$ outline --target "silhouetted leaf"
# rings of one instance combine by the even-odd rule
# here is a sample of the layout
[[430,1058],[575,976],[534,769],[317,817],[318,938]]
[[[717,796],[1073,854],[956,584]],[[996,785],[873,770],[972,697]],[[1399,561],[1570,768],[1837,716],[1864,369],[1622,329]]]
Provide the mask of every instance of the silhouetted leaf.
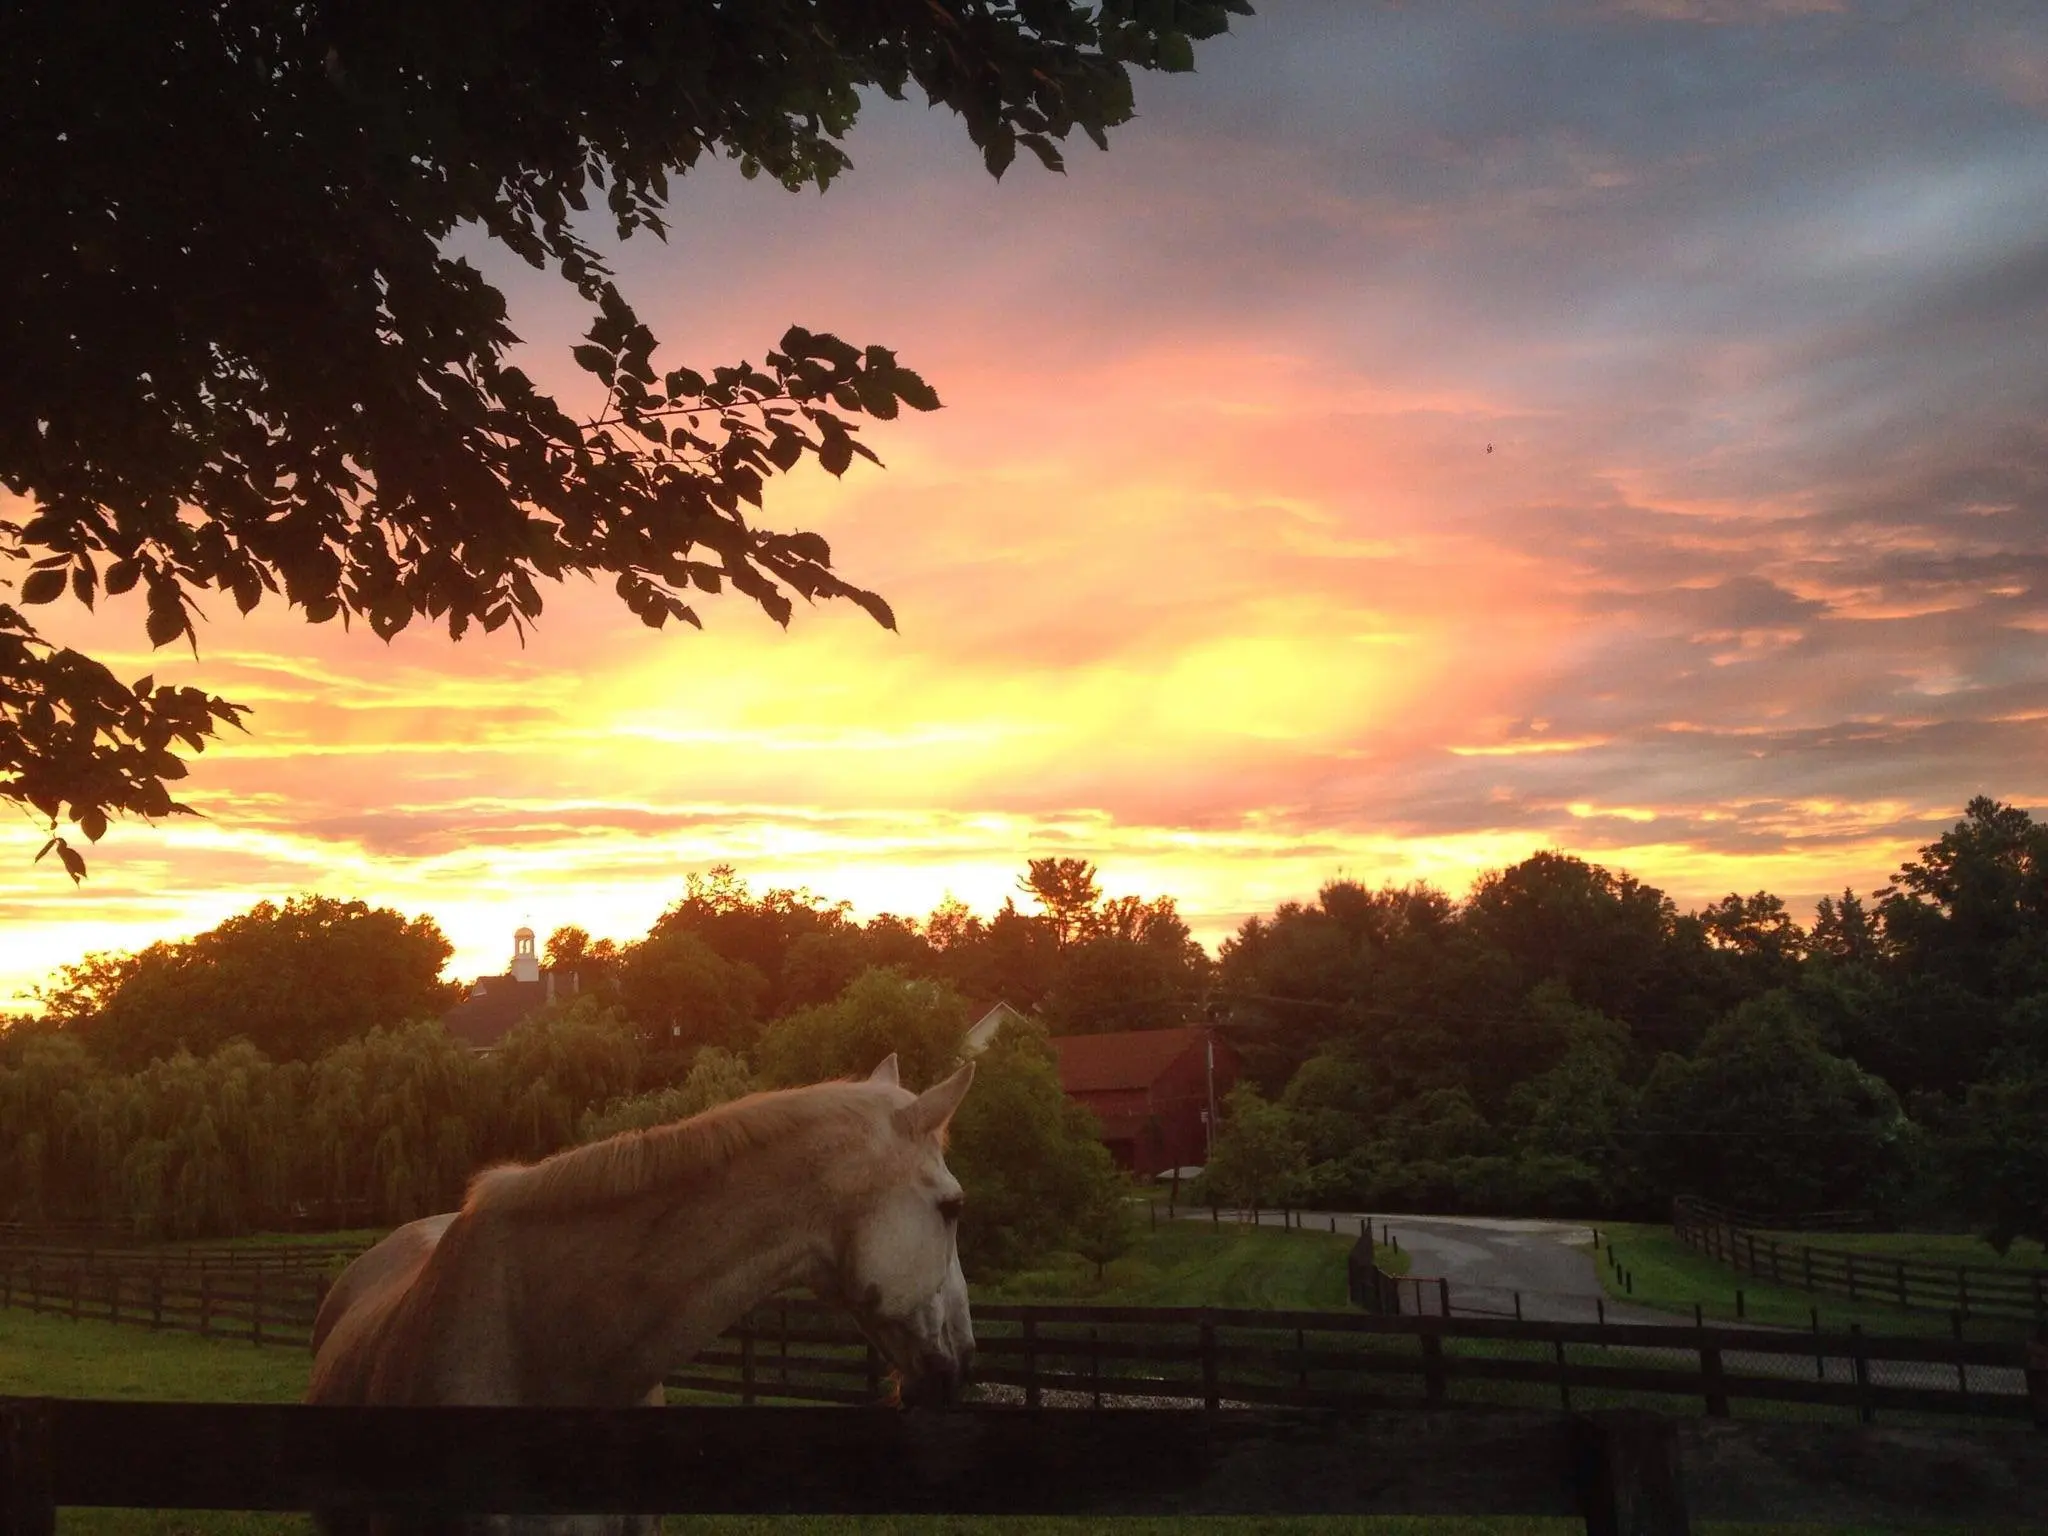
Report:
[[184,633],[186,619],[179,608],[152,604],[146,619],[146,632],[153,646],[161,646],[174,640]]
[[58,569],[33,570],[23,581],[21,587],[21,599],[24,604],[33,605],[48,604],[63,593],[66,583],[65,573]]

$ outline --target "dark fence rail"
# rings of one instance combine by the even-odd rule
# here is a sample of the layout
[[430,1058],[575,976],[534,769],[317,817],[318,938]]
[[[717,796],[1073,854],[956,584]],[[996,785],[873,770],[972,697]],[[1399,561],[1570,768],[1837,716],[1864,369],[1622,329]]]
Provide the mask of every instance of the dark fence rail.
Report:
[[1719,1209],[1682,1198],[1674,1202],[1672,1223],[1675,1235],[1687,1247],[1742,1271],[1802,1290],[1966,1318],[1985,1317],[2026,1320],[2048,1328],[2048,1272],[1965,1265],[1950,1265],[1785,1242],[1772,1233],[1739,1224]]
[[53,1536],[58,1507],[286,1510],[444,1520],[467,1514],[672,1513],[863,1514],[1579,1516],[1590,1533],[1675,1536],[1694,1518],[1995,1527],[2031,1522],[2048,1503],[2048,1438],[2026,1433],[1939,1434],[1825,1425],[1687,1424],[1646,1414],[1149,1412],[1097,1413],[977,1409],[943,1414],[826,1411],[334,1408],[0,1399],[0,1536]]

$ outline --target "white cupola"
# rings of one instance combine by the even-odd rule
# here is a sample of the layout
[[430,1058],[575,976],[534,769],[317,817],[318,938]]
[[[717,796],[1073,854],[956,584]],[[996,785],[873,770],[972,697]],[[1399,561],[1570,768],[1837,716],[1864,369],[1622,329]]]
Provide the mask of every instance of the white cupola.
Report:
[[515,946],[510,969],[514,980],[520,982],[538,982],[540,978],[540,967],[535,946],[535,934],[530,927],[523,926],[516,930],[514,936]]

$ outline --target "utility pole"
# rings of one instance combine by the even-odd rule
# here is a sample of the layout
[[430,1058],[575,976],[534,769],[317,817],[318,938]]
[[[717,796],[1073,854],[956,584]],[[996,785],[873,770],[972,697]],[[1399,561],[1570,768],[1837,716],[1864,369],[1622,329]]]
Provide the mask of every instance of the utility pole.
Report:
[[1207,1020],[1204,1027],[1207,1109],[1205,1117],[1205,1167],[1212,1161],[1216,1111],[1214,1075],[1214,1029],[1213,1020]]

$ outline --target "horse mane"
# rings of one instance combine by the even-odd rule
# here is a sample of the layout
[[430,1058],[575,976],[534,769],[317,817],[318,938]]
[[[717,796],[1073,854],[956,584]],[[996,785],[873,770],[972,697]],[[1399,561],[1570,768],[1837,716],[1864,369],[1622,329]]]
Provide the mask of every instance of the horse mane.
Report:
[[850,1137],[873,1127],[876,1094],[866,1081],[850,1080],[756,1093],[673,1124],[624,1132],[600,1142],[561,1151],[533,1164],[509,1164],[482,1171],[469,1182],[463,1212],[540,1212],[583,1208],[639,1195],[653,1188],[720,1172],[745,1153],[819,1126],[835,1126]]

